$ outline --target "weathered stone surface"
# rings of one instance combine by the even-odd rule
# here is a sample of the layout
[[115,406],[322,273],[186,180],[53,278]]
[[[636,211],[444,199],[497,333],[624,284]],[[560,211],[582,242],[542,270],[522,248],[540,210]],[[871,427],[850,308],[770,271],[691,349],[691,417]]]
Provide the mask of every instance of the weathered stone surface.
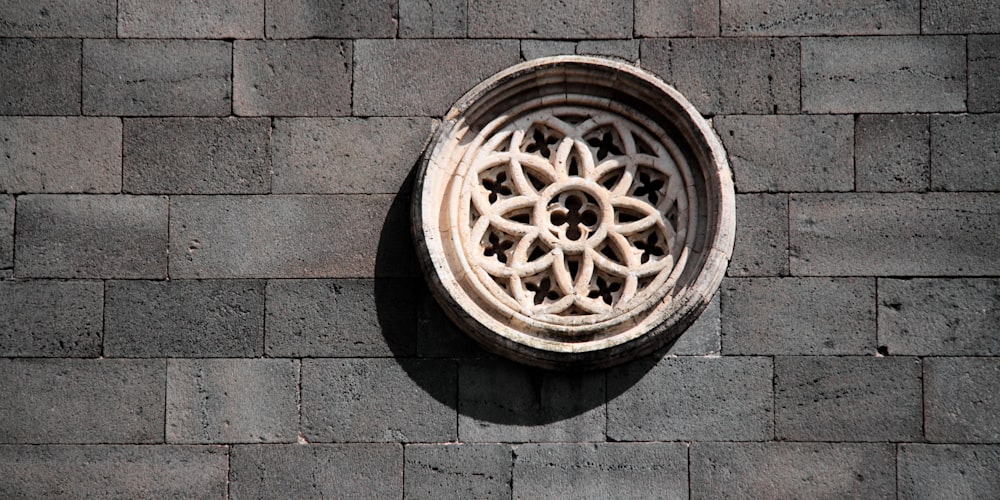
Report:
[[0,470],[4,471],[4,477],[0,484],[0,496],[7,498],[206,498],[226,499],[227,495],[228,454],[225,447],[217,446],[48,445],[44,446],[0,446]]
[[717,116],[713,122],[728,152],[737,190],[741,192],[778,191],[846,191],[854,188],[853,143],[853,119],[848,116],[820,116],[799,115],[795,116]]
[[62,0],[36,0],[29,2],[21,0],[1,0],[0,5],[0,37],[114,37],[116,33],[116,0],[78,0],[70,2]]
[[570,0],[562,2],[533,2],[529,0],[470,0],[468,8],[468,29],[470,37],[526,38],[627,38],[631,35],[633,20],[632,2],[627,0]]
[[920,361],[915,358],[889,357],[832,357],[809,356],[805,357],[778,357],[775,363],[775,434],[778,439],[797,441],[902,441],[920,439],[922,430],[921,373]]
[[65,357],[99,356],[101,352],[103,285],[99,282],[19,281],[0,281],[0,326],[0,356]]
[[485,499],[511,499],[512,451],[510,445],[490,444],[419,444],[405,446],[404,490],[407,498],[440,500]]
[[581,55],[590,55],[620,59],[629,62],[634,63],[638,61],[640,52],[638,40],[581,40],[576,46],[576,54]]
[[202,0],[195,2],[179,0],[150,2],[142,0],[119,0],[118,5],[118,35],[124,38],[262,38],[264,34],[264,0]]
[[737,208],[736,239],[732,256],[727,273],[731,276],[782,276],[788,274],[788,196],[784,194],[761,194],[740,194],[736,196]]
[[557,40],[523,40],[521,43],[521,55],[524,60],[530,60],[543,57],[574,54],[576,52],[577,42]]
[[166,442],[182,443],[295,442],[298,435],[298,361],[271,359],[215,359],[201,360],[180,359],[167,361]]
[[720,294],[717,293],[695,322],[684,332],[668,350],[666,354],[703,356],[717,354],[721,351],[720,333],[721,329],[721,301]]
[[800,443],[693,443],[690,449],[691,499],[813,498],[895,498],[895,478],[894,447],[888,444]]
[[1000,498],[1000,445],[933,445],[910,443],[899,444],[898,465],[898,497],[910,499],[973,498]]
[[123,171],[123,190],[130,193],[161,193],[165,194],[268,193],[271,182],[269,142],[271,126],[269,118],[178,118],[146,119],[125,119],[124,126]]
[[518,41],[511,40],[357,40],[355,44],[354,93],[354,114],[361,116],[407,116],[411,115],[430,116],[442,116],[459,97],[476,84],[495,73],[518,62],[519,56]]
[[721,0],[721,17],[722,33],[726,35],[769,35],[786,36],[809,35],[876,35],[920,33],[920,0],[839,0],[819,2],[790,2],[783,0]]
[[684,38],[680,39],[649,39],[641,41],[641,57],[645,68],[657,74],[682,93],[702,114],[776,113],[797,113],[799,109],[799,64],[799,41],[787,38],[730,39],[719,38]]
[[229,115],[231,110],[232,44],[221,41],[199,40],[85,40],[83,46],[83,110],[85,114],[140,116],[175,115],[204,116]]
[[687,357],[671,358],[662,358],[651,370],[647,359],[611,369],[608,373],[608,393],[619,395],[607,403],[608,422],[607,431],[609,439],[619,441],[728,440],[766,440],[772,438],[772,361],[767,357],[733,357],[713,358]]
[[30,359],[22,360],[0,359],[0,386],[5,388],[4,398],[0,398],[0,443],[163,443],[165,369],[163,360],[52,360]]
[[[14,39],[0,39],[0,61],[3,69],[0,73],[0,115],[79,115],[81,110],[80,72],[81,62],[80,41],[67,39]],[[17,2],[4,2],[10,4]]]
[[1000,231],[1000,196],[993,194],[961,193],[900,194],[795,194],[790,197],[790,242],[791,272],[796,275],[907,275],[911,276],[999,274],[1000,239],[982,237]]
[[1000,169],[996,168],[1000,160],[1000,114],[964,114],[962,115],[932,115],[930,122],[930,128],[933,145],[931,160],[932,169],[931,176],[933,189],[949,191],[1000,191]]
[[856,118],[854,139],[855,153],[856,187],[858,191],[926,191],[930,183],[930,135],[927,115],[861,115]]
[[106,195],[25,195],[17,198],[17,238],[15,244],[15,273],[20,277],[95,278],[162,278],[166,276],[167,251],[167,202],[166,197]]
[[929,358],[925,360],[924,375],[925,432],[927,440],[934,442],[967,443],[995,443],[1000,442],[1000,398],[1000,358]]
[[814,113],[873,113],[961,111],[965,109],[966,88],[965,39],[957,36],[947,37],[890,36],[876,37],[806,38],[802,42],[802,110]]
[[634,34],[639,37],[717,36],[719,32],[719,0],[634,0],[635,19]]
[[349,118],[315,119],[275,119],[273,138],[274,171],[273,190],[277,193],[396,193],[401,190],[433,129],[433,121],[425,118]]
[[995,112],[1000,111],[1000,35],[987,35],[977,36],[968,36],[968,99],[967,103],[969,112]]
[[556,442],[601,441],[605,440],[605,378],[603,372],[564,373],[525,367],[506,360],[492,358],[485,360],[468,360],[460,362],[458,382],[459,418],[459,439],[464,442]]
[[352,45],[347,42],[335,40],[297,40],[293,41],[236,41],[234,47],[233,67],[234,111],[237,115],[299,116],[338,116],[349,115],[351,111]]
[[421,295],[418,314],[417,333],[417,356],[430,358],[449,357],[480,357],[491,356],[466,334],[459,329],[440,307],[429,291],[424,291]]
[[[309,442],[438,442],[453,441],[457,439],[455,391],[457,371],[453,362],[416,360],[376,359],[306,359],[302,361],[301,390],[301,432]],[[429,386],[435,391],[433,395],[420,388]]]
[[266,4],[267,38],[309,38],[313,37],[334,38],[391,38],[396,35],[399,21],[397,11],[398,0],[376,0],[331,2],[324,0],[268,0]]
[[399,0],[399,38],[458,38],[466,36],[467,28],[467,0]]
[[986,33],[1000,31],[1000,11],[992,0],[922,0],[922,29],[924,33]]
[[727,355],[739,354],[746,355],[786,354],[819,355],[870,354],[875,353],[876,309],[875,280],[869,278],[734,278],[724,282],[722,293],[726,313],[722,326],[723,352]]
[[350,498],[397,499],[403,496],[403,448],[398,444],[292,445],[236,445],[232,450],[230,480],[231,499],[284,498],[309,499],[318,498]]
[[264,282],[250,280],[160,281],[121,280],[106,283],[104,351],[108,357],[168,357],[172,356],[209,357],[260,356],[263,352]]
[[0,195],[0,269],[8,269],[12,268],[14,263],[13,256],[14,241],[15,203],[14,197],[9,195]]
[[561,443],[557,444],[527,444],[514,447],[513,498],[521,499],[544,498],[641,498],[688,499],[687,446],[683,443]]

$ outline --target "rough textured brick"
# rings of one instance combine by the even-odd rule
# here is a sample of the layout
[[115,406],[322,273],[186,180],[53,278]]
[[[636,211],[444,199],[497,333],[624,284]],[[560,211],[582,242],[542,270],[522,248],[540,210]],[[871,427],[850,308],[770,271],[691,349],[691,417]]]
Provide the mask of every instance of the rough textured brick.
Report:
[[351,110],[351,87],[352,51],[350,43],[336,40],[299,40],[295,41],[235,41],[233,63],[234,112],[239,115],[300,116],[338,116],[349,115]]
[[258,356],[263,354],[264,282],[248,280],[166,281],[147,281],[130,280],[107,282],[106,290],[104,353],[108,356],[143,357],[185,356],[192,357],[219,357]]
[[576,47],[576,53],[580,55],[593,55],[621,59],[633,63],[638,61],[640,52],[638,40],[581,40]]
[[301,398],[301,416],[302,434],[311,442],[443,442],[456,440],[455,396],[456,370],[453,362],[437,361],[382,359],[307,359],[302,361]]
[[407,445],[405,451],[404,490],[407,498],[440,500],[483,499],[509,499],[511,495],[512,451],[510,446],[495,444],[434,444],[430,445]]
[[396,193],[400,191],[414,164],[419,159],[424,146],[433,130],[433,122],[425,118],[354,118],[310,119],[276,119],[273,134],[274,167],[273,190],[278,193]]
[[0,443],[150,443],[163,442],[165,369],[163,360],[16,360],[0,359],[0,386],[5,388],[4,398],[0,398]]
[[718,36],[719,32],[719,0],[635,0],[635,21],[634,32],[636,36],[644,37]]
[[1000,111],[1000,35],[968,36],[968,111],[975,112]]
[[713,122],[730,156],[737,189],[742,192],[771,191],[846,191],[854,188],[853,151],[853,118],[848,116],[820,116],[799,115],[795,116],[717,116]]
[[167,442],[188,443],[291,442],[295,442],[298,435],[298,415],[297,400],[298,362],[294,360],[248,359],[227,359],[193,360],[168,360],[167,372],[166,437]]
[[577,43],[572,41],[536,40],[523,40],[520,45],[521,49],[521,55],[524,60],[530,60],[544,57],[560,55],[570,55],[576,52]]
[[626,38],[631,36],[633,20],[632,2],[627,0],[571,0],[560,2],[533,2],[529,0],[469,0],[468,13],[469,36],[473,37],[522,38]]
[[442,38],[465,37],[467,30],[467,0],[399,0],[399,37],[404,38]]
[[180,115],[202,116],[229,115],[231,108],[232,44],[223,41],[193,40],[85,40],[83,47],[83,110],[85,114],[100,115],[127,115],[131,116]]
[[1000,11],[993,0],[922,0],[922,29],[924,33],[987,33],[1000,31]]
[[779,36],[812,35],[875,35],[920,33],[920,0],[839,0],[820,2],[791,2],[784,0],[721,0],[721,22],[723,35],[775,35]]
[[893,446],[885,444],[773,443],[693,443],[691,447],[691,499],[812,498],[895,498],[895,467]]
[[517,41],[409,40],[359,40],[355,42],[354,95],[354,114],[359,116],[402,115],[441,116],[465,92],[484,79],[519,61],[519,45]]
[[932,141],[931,162],[932,168],[931,177],[933,190],[960,191],[1000,191],[1000,171],[997,167],[1000,162],[1000,114],[964,115],[932,115],[930,125]]
[[231,499],[257,498],[344,498],[399,499],[403,493],[403,450],[400,444],[344,444],[340,445],[239,445],[232,448],[230,481]]
[[458,421],[460,441],[485,442],[541,442],[603,441],[605,437],[605,378],[603,372],[562,373],[531,368],[496,358],[485,360],[468,360],[460,363],[458,395],[460,413]]
[[791,272],[797,275],[905,275],[914,276],[999,274],[1000,264],[995,257],[1000,254],[1000,240],[984,236],[1000,232],[1000,197],[994,194],[960,193],[900,194],[791,195],[790,204],[790,236]]
[[731,276],[779,276],[788,275],[788,198],[785,194],[743,194],[737,195],[737,228],[735,245],[727,273]]
[[944,498],[987,499],[1000,497],[1000,446],[974,445],[932,445],[907,443],[899,445],[898,466],[899,482],[899,498],[932,500]]
[[0,192],[70,192],[113,193],[121,190],[121,153],[122,123],[116,118],[52,117],[0,117]]
[[205,446],[50,445],[46,446],[0,446],[0,470],[4,471],[4,478],[0,482],[0,496],[10,498],[226,498],[228,455],[225,447]]
[[264,34],[264,0],[202,0],[195,2],[180,0],[151,2],[143,0],[118,0],[118,32],[120,37],[155,38],[261,38]]
[[921,372],[920,361],[915,358],[888,357],[778,357],[775,363],[775,434],[778,439],[798,441],[897,441],[920,439],[922,429]]
[[645,68],[659,75],[685,95],[702,114],[777,113],[797,113],[799,109],[799,44],[796,39],[648,39],[641,42],[641,57]]
[[268,356],[309,357],[387,356],[415,355],[417,302],[412,300],[417,289],[411,280],[381,278],[377,280],[271,280],[267,287],[266,352]]
[[417,356],[430,358],[447,357],[484,357],[491,356],[480,346],[454,324],[440,307],[429,291],[425,289],[416,296],[420,296],[417,327]]
[[965,40],[961,37],[932,37],[895,36],[891,37],[863,37],[811,38],[802,40],[802,107],[804,111],[819,113],[877,113],[961,111],[965,109],[966,87]]
[[531,444],[516,446],[514,452],[513,498],[522,499],[545,498],[633,498],[688,499],[687,446],[682,443],[604,443],[597,444],[563,443],[557,444]]
[[695,322],[668,348],[667,354],[680,355],[693,355],[700,356],[718,354],[721,349],[720,335],[721,327],[721,321],[720,294],[717,293]]
[[4,325],[0,330],[0,356],[68,356],[98,356],[101,352],[103,289],[101,282],[15,281],[0,281],[0,325]]
[[236,193],[265,193],[269,191],[271,182],[269,145],[271,124],[269,119],[209,118],[165,118],[161,119],[128,119],[124,121],[123,190],[132,193],[197,194]]
[[728,440],[764,440],[772,438],[772,364],[770,359],[757,357],[723,358],[678,357],[661,359],[655,366],[649,367],[654,360],[642,360],[611,369],[608,373],[608,438],[617,441]]
[[13,256],[14,243],[15,201],[13,196],[0,194],[0,269],[8,269],[12,268],[14,263]]
[[20,277],[104,278],[165,278],[167,259],[167,202],[166,197],[106,195],[25,195],[17,198],[17,238],[15,244],[15,272]]
[[4,69],[0,73],[0,115],[80,115],[81,93],[80,89],[81,45],[80,40],[44,39],[0,39],[0,60]]
[[924,364],[925,435],[929,441],[959,443],[963,442],[1000,443],[1000,391],[1000,358],[927,358]]
[[855,148],[856,187],[858,191],[925,191],[929,188],[930,178],[930,135],[927,115],[861,115],[856,118],[854,139]]
[[396,35],[398,21],[397,0],[352,0],[337,2],[330,2],[326,0],[268,0],[266,4],[267,38],[303,38],[318,37],[341,38],[390,38]]
[[114,37],[116,33],[116,0],[77,0],[69,2],[62,0],[35,0],[28,2],[21,0],[1,0],[0,5],[0,37]]

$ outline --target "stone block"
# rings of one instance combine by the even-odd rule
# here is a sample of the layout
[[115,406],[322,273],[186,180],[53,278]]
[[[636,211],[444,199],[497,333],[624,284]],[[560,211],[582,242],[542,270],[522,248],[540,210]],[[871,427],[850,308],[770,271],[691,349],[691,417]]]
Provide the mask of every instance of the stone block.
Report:
[[1,0],[0,5],[0,36],[5,37],[116,37],[116,0],[78,0],[70,2],[63,0],[36,0],[29,2],[21,0]]
[[632,63],[638,62],[639,56],[639,40],[581,40],[576,47],[576,53],[579,55],[589,55],[620,59]]
[[13,196],[0,194],[0,269],[12,269],[14,262],[13,258],[14,240],[15,204],[15,199]]
[[318,119],[275,119],[273,135],[273,192],[281,193],[396,193],[402,190],[413,167],[420,157],[434,124],[429,118],[348,118]]
[[330,2],[326,0],[267,0],[266,5],[266,32],[268,38],[391,38],[396,35],[399,22],[397,0],[355,0],[336,2]]
[[478,83],[497,72],[519,62],[519,43],[515,40],[359,40],[355,42],[354,95],[354,114],[360,116],[442,116],[459,97]]
[[511,499],[512,451],[510,445],[490,444],[418,444],[405,446],[404,490],[407,498],[440,500],[485,499]]
[[809,115],[773,116],[720,116],[712,120],[729,154],[737,190],[741,192],[780,191],[848,191],[854,189],[853,140],[853,119],[849,116],[813,116]]
[[895,448],[889,444],[809,443],[693,443],[690,449],[691,499],[809,498],[895,498]]
[[513,498],[520,499],[547,498],[634,498],[688,499],[687,445],[683,443],[560,443],[556,444],[527,444],[514,446]]
[[934,445],[911,443],[899,444],[898,461],[899,488],[898,493],[899,498],[930,500],[944,498],[980,498],[984,499],[1000,497],[1000,445]]
[[231,455],[230,489],[232,499],[258,498],[342,498],[397,499],[403,497],[403,450],[400,444],[365,444],[315,445],[238,445],[233,447]]
[[736,196],[737,210],[736,239],[727,274],[731,276],[781,276],[789,274],[788,263],[788,195],[760,193],[758,194],[740,194]]
[[521,55],[524,60],[530,60],[545,57],[561,55],[570,55],[576,53],[577,42],[557,40],[521,40]]
[[1000,11],[992,0],[922,0],[922,31],[927,34],[950,33],[995,33],[1000,31]]
[[874,36],[870,37],[809,38],[802,40],[802,110],[813,113],[889,113],[961,111],[965,110],[966,88],[965,42],[963,37]]
[[204,360],[178,359],[168,361],[167,370],[166,425],[166,441],[174,443],[296,442],[298,434],[298,382],[299,362],[295,360],[265,359],[210,359]]
[[104,350],[105,355],[111,357],[248,357],[263,355],[264,311],[264,282],[251,280],[157,281],[123,280],[106,283]]
[[627,38],[631,36],[633,23],[633,2],[626,0],[569,0],[561,2],[533,2],[529,0],[470,0],[468,7],[468,31],[470,36],[486,38],[539,38],[562,39]]
[[638,37],[674,37],[697,36],[719,36],[720,24],[720,0],[635,0],[634,10],[635,14],[634,34]]
[[5,325],[0,332],[0,356],[11,357],[25,356],[38,357],[95,357],[101,354],[102,317],[103,313],[103,286],[100,282],[84,281],[65,282],[55,281],[0,281],[0,304],[5,305],[0,311],[0,325]]
[[202,40],[85,40],[83,46],[83,112],[89,115],[159,116],[165,115],[223,116],[231,113],[232,44],[224,41]]
[[127,38],[264,38],[264,0],[202,0],[195,2],[179,0],[150,2],[142,0],[119,0],[118,5],[118,36]]
[[[0,59],[4,68],[0,73],[0,115],[78,115],[81,111],[80,69],[81,65],[81,41],[69,39],[11,39],[0,39]],[[32,2],[24,6],[35,6]],[[17,3],[12,1],[4,4]]]
[[269,147],[272,122],[265,118],[140,118],[124,120],[123,173],[123,190],[130,193],[193,194],[240,194],[269,192],[271,183],[271,161]]
[[964,114],[960,115],[932,115],[930,122],[930,127],[933,146],[931,154],[931,169],[932,189],[948,191],[1000,191],[1000,171],[997,167],[1000,162],[1000,114]]
[[698,356],[716,355],[720,353],[721,347],[721,319],[720,294],[717,293],[695,322],[668,348],[667,354]]
[[911,276],[999,274],[1000,239],[989,237],[1000,232],[1000,195],[983,193],[873,194],[793,194],[790,199],[790,268],[794,275],[848,275]]
[[855,127],[855,153],[856,187],[858,191],[873,191],[877,192],[898,191],[927,191],[930,183],[930,135],[927,115],[861,115],[856,118]]
[[166,197],[109,195],[24,195],[17,198],[17,238],[15,244],[15,274],[20,277],[87,278],[165,278],[167,263],[167,228],[168,206]]
[[441,308],[428,290],[424,289],[420,295],[417,328],[417,355],[421,357],[433,358],[446,357],[487,357],[492,355],[488,353],[466,334],[460,330]]
[[932,442],[961,443],[996,443],[1000,442],[1000,394],[1000,358],[929,358],[925,360],[924,376],[925,433],[927,439]]
[[968,111],[973,112],[1000,112],[1000,35],[974,35],[968,37]]
[[461,38],[467,35],[467,0],[399,0],[399,38]]
[[876,295],[875,280],[870,278],[732,278],[724,282],[722,293],[726,314],[723,319],[722,330],[723,353],[727,355],[825,355],[874,354],[876,346]]
[[261,116],[342,116],[351,114],[352,46],[348,41],[332,40],[259,41],[235,41],[233,63],[234,113],[238,115]]
[[721,21],[723,35],[753,36],[758,35],[783,36],[820,35],[867,35],[916,34],[920,32],[920,0],[846,0],[795,2],[780,0],[721,0]]
[[417,289],[412,280],[383,278],[378,279],[294,280],[273,280],[267,284],[266,354],[273,357],[338,357],[413,356],[416,350],[417,301],[413,300]]
[[807,356],[803,357],[777,357],[775,363],[775,434],[778,439],[794,441],[904,441],[920,439],[922,430],[921,368],[919,359],[899,357],[841,357]]
[[227,474],[229,462],[227,448],[219,446],[57,445],[31,446],[0,446],[0,470],[4,471],[4,477],[0,484],[0,496],[7,498],[182,498],[227,499]]
[[0,403],[0,443],[163,443],[165,369],[163,360],[84,360],[0,359],[0,385],[6,389]]
[[453,362],[382,358],[378,359],[306,359],[302,361],[301,390],[301,432],[309,442],[440,442],[453,441],[457,439],[455,390],[457,382],[457,371]]
[[641,57],[644,68],[657,74],[687,97],[702,114],[777,114],[798,113],[800,105],[800,65],[798,40],[789,38],[726,39],[722,38],[684,38],[680,39],[647,39],[641,41]]
[[656,360],[644,359],[611,369],[608,373],[608,393],[617,397],[607,403],[608,423],[607,427],[608,439],[616,441],[735,440],[746,441],[771,439],[773,432],[772,362],[770,358],[756,357],[665,357],[651,367]]

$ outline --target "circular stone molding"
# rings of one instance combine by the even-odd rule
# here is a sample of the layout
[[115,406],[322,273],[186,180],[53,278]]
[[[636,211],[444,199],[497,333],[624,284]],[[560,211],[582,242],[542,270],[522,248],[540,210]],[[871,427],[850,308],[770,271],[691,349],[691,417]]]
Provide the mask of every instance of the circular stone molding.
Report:
[[464,95],[446,115],[425,154],[418,174],[413,207],[413,229],[423,270],[440,305],[459,326],[488,349],[526,364],[559,369],[584,369],[610,366],[650,352],[679,336],[698,316],[717,291],[732,251],[735,226],[735,203],[731,175],[723,147],[707,122],[682,95],[654,76],[630,65],[592,57],[559,56],[522,63],[496,74]]

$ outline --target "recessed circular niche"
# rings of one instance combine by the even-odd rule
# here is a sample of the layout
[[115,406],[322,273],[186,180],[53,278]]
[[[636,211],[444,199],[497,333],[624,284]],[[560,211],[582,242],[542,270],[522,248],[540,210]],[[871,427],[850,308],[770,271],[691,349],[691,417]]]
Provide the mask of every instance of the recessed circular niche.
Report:
[[681,94],[651,74],[630,65],[592,57],[561,56],[524,62],[494,75],[465,94],[445,116],[425,154],[417,176],[412,215],[413,230],[423,271],[438,302],[458,326],[488,349],[526,364],[557,369],[586,369],[610,366],[651,352],[679,336],[694,321],[717,291],[731,255],[735,228],[735,203],[731,175],[723,148],[710,126]]

